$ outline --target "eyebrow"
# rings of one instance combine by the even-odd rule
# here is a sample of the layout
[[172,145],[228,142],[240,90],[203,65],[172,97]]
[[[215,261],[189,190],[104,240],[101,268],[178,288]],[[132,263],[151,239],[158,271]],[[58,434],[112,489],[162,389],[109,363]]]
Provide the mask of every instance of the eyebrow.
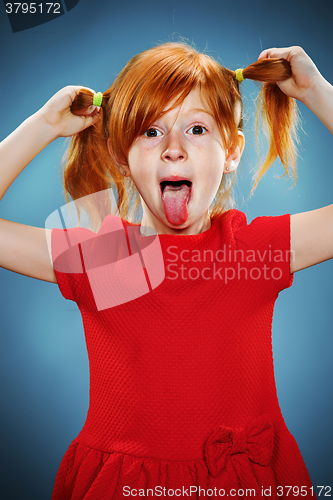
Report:
[[190,111],[186,114],[197,113],[204,113],[212,118],[216,119],[212,112],[207,109],[197,108],[192,108],[194,109],[190,109]]
[[[191,114],[197,112],[205,113],[206,114],[215,120],[215,118],[214,114],[210,111],[206,109],[200,108],[193,108],[192,110],[191,108],[187,114]],[[179,111],[176,117],[178,117],[180,110]],[[158,121],[160,117],[158,117],[156,121]]]
[[193,108],[195,109],[191,109],[190,112],[201,112],[207,114],[211,116],[213,116],[211,112],[207,110],[200,108]]

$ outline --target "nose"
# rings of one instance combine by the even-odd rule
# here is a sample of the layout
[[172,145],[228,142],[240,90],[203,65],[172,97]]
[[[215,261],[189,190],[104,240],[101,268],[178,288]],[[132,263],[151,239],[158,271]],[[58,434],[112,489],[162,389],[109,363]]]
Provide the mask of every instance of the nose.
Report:
[[165,148],[162,154],[162,159],[167,162],[185,161],[187,158],[187,153],[185,148],[183,144],[182,138],[176,132],[169,133],[167,136],[167,140],[165,144]]

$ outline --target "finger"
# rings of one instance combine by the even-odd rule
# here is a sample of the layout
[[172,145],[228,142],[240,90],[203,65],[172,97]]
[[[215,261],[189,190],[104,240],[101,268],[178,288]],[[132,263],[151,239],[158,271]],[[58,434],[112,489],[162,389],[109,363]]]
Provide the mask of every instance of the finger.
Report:
[[93,116],[83,117],[85,121],[84,126],[86,128],[90,127],[90,126],[95,124],[99,120],[100,116],[101,115],[97,114]]
[[93,105],[90,106],[85,109],[85,114],[90,116],[94,116],[96,114],[97,110],[97,106]]
[[269,56],[270,51],[274,50],[276,49],[267,49],[263,50],[260,54],[258,58],[258,60],[268,58]]
[[286,48],[272,48],[262,51],[258,58],[258,60],[266,58],[283,58],[288,60],[288,57],[290,57],[291,49],[293,48],[290,47]]
[[85,89],[88,90],[94,94],[96,93],[95,90],[92,89],[84,86],[68,86],[73,89],[74,89],[77,94],[81,89]]
[[303,52],[304,52],[302,48],[298,46],[291,46],[293,47],[277,48],[273,48],[264,50],[259,56],[258,61],[259,59],[268,58],[281,58],[285,59],[290,62],[294,56],[298,55]]
[[96,106],[92,105],[87,107],[76,111],[75,114],[79,116],[83,116],[86,117],[90,116],[94,116],[99,113],[101,108],[98,106]]
[[65,89],[67,93],[70,97],[73,102],[74,100],[81,90],[84,89],[89,91],[93,94],[97,93],[92,89],[87,87],[79,86],[66,86]]

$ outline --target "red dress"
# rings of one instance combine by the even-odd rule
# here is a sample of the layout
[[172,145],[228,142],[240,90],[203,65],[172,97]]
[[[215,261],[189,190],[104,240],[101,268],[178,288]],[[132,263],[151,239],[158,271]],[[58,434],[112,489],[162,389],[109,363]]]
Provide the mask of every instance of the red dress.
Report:
[[194,498],[232,496],[236,498],[268,496],[272,498],[315,497],[309,476],[295,440],[286,427],[278,402],[274,376],[271,335],[274,304],[279,292],[292,284],[293,277],[290,273],[290,216],[258,217],[248,225],[244,213],[231,209],[214,220],[209,230],[197,235],[178,235],[140,236],[139,226],[131,225],[112,215],[107,216],[97,234],[83,228],[52,231],[52,255],[59,288],[65,298],[76,302],[82,315],[90,366],[90,404],[85,425],[64,456],[56,478],[52,500],[104,500],[125,498],[133,496]]

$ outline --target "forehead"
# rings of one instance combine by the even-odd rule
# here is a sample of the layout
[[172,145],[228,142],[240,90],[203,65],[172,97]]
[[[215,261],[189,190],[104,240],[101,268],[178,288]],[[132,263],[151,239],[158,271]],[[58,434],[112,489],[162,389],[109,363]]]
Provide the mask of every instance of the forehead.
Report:
[[[172,100],[171,102],[162,113],[163,114],[170,113],[171,115],[172,112],[178,116],[180,114],[187,114],[192,111],[203,112],[207,113],[216,123],[217,119],[216,111],[210,106],[208,97],[207,92],[199,87],[196,88],[190,91],[190,92],[181,103],[177,105],[177,101],[178,97]],[[241,101],[237,100],[234,104],[233,112],[235,121],[238,127],[240,123],[241,119],[242,111]]]
[[181,103],[177,105],[177,101],[180,97],[177,97],[171,101],[162,113],[163,114],[170,113],[177,114],[182,113],[186,114],[193,110],[205,112],[213,116],[212,110],[209,107],[205,97],[204,93],[201,89],[197,87],[190,92]]

